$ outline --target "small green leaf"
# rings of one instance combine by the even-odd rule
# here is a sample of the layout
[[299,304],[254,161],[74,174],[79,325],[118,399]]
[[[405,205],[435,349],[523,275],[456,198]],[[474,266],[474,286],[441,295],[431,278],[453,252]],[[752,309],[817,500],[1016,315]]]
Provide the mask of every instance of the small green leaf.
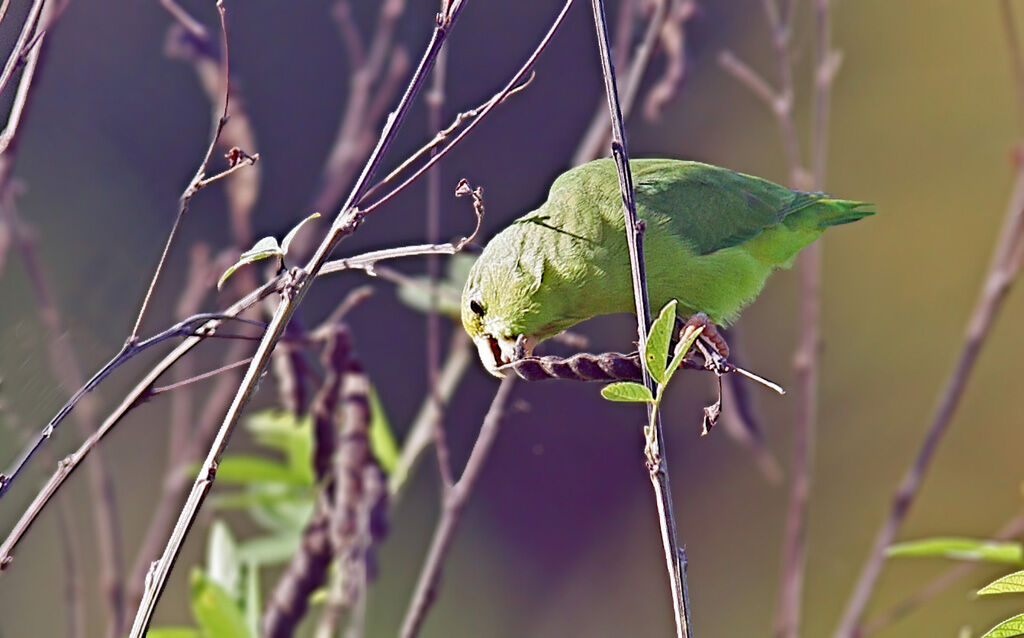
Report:
[[369,393],[371,420],[368,433],[370,448],[375,458],[386,474],[390,475],[397,465],[400,455],[400,451],[382,404],[375,389],[371,385]]
[[192,572],[191,587],[192,612],[206,638],[251,638],[242,612],[232,596],[219,585],[208,578],[202,570],[197,569]]
[[[279,484],[271,484],[250,487],[251,491],[256,491],[262,494],[262,499],[257,503],[249,507],[248,512],[253,519],[267,530],[275,532],[301,531],[311,517],[314,505],[312,496],[299,500],[292,498],[295,489]],[[272,498],[278,494],[278,498]]]
[[206,568],[207,577],[213,582],[219,585],[226,591],[233,595],[237,594],[240,588],[241,568],[238,556],[236,543],[226,523],[219,519],[214,521],[211,527],[207,545]]
[[265,410],[251,416],[246,422],[246,426],[258,443],[282,452],[286,455],[288,466],[296,476],[306,476],[306,484],[311,485],[315,482],[312,466],[312,420],[308,415],[298,419],[290,413],[282,410]]
[[149,629],[146,634],[147,638],[204,638],[199,630],[186,627],[158,627]]
[[245,585],[243,597],[243,606],[247,627],[251,636],[258,636],[261,613],[261,603],[259,573],[259,565],[254,562],[248,562],[245,566]]
[[946,538],[941,537],[895,544],[888,548],[887,555],[891,557],[941,557],[959,560],[982,561],[1015,565],[1024,564],[1024,552],[1020,543],[1012,542],[1001,542],[954,537]]
[[677,300],[672,300],[662,309],[659,315],[650,327],[644,349],[644,356],[645,364],[652,378],[660,384],[664,382],[667,355],[673,327],[675,322]]
[[981,638],[1009,638],[1017,636],[1024,635],[1024,614],[1019,614],[1000,623],[984,634]]
[[238,261],[226,270],[217,283],[217,289],[220,290],[228,278],[241,266],[272,257],[282,258],[284,253],[281,247],[279,246],[276,238],[268,236],[261,239],[251,248],[243,253],[240,257]]
[[260,457],[245,455],[231,455],[223,458],[217,468],[217,478],[223,482],[237,484],[268,483],[281,483],[299,486],[308,486],[307,476],[296,472],[291,468],[279,462]]
[[301,221],[287,233],[282,242],[280,248],[282,255],[287,255],[290,245],[301,228],[309,222],[321,216],[319,212],[315,212]]
[[1018,571],[1001,577],[983,587],[978,591],[978,595],[984,595],[1014,593],[1024,593],[1024,571]]
[[301,530],[295,529],[258,537],[245,541],[239,545],[238,552],[240,559],[248,564],[263,565],[271,565],[283,563],[292,558],[299,547],[302,535]]
[[667,384],[677,370],[696,341],[698,337],[702,334],[704,327],[700,327],[690,333],[686,339],[677,343],[674,352],[673,357],[666,370],[665,377],[666,375],[665,384]]
[[634,402],[653,403],[653,397],[649,389],[645,386],[641,384],[633,382],[617,382],[604,386],[601,391],[601,394],[606,400],[620,402]]

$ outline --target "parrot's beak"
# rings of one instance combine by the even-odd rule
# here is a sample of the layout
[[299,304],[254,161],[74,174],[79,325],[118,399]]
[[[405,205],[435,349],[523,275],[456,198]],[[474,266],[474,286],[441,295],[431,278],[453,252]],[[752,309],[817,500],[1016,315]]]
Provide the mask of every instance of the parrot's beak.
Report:
[[500,368],[524,356],[530,356],[536,343],[534,337],[527,337],[514,340],[485,333],[473,337],[481,361],[489,373],[499,378],[505,378],[506,372]]

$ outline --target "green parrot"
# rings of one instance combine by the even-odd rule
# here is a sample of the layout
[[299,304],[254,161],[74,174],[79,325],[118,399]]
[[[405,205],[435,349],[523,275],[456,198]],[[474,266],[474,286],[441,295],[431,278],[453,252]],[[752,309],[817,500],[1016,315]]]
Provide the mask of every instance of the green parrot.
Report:
[[[643,242],[650,306],[656,310],[675,298],[680,315],[704,313],[712,324],[727,325],[758,295],[772,270],[789,267],[799,251],[820,236],[826,227],[851,222],[872,214],[866,203],[834,199],[822,193],[796,191],[753,176],[702,163],[669,159],[639,159],[631,161],[638,216],[647,224]],[[462,294],[461,315],[463,326],[476,345],[483,364],[493,375],[502,376],[501,366],[531,351],[537,344],[590,317],[612,313],[635,312],[621,198],[615,163],[610,159],[600,159],[569,170],[554,180],[546,201],[492,238],[470,271]]]

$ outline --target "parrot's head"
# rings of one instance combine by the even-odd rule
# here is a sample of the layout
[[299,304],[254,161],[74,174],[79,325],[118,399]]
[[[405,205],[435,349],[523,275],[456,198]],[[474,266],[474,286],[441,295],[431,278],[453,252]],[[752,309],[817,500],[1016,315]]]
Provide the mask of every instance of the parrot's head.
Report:
[[544,318],[545,307],[539,289],[541,279],[535,272],[528,252],[524,253],[521,234],[517,226],[513,225],[492,239],[472,267],[462,293],[461,317],[464,328],[475,344],[482,362],[488,372],[498,377],[505,377],[501,367],[523,356],[529,356],[538,342],[552,335]]

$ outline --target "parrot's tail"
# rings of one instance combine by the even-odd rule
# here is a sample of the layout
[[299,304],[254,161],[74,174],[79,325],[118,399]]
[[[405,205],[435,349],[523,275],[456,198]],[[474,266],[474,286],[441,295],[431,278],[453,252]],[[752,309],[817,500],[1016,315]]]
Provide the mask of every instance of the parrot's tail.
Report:
[[823,198],[817,201],[814,207],[815,220],[819,229],[853,222],[868,216],[874,215],[876,211],[869,209],[874,205],[869,203],[827,198]]

